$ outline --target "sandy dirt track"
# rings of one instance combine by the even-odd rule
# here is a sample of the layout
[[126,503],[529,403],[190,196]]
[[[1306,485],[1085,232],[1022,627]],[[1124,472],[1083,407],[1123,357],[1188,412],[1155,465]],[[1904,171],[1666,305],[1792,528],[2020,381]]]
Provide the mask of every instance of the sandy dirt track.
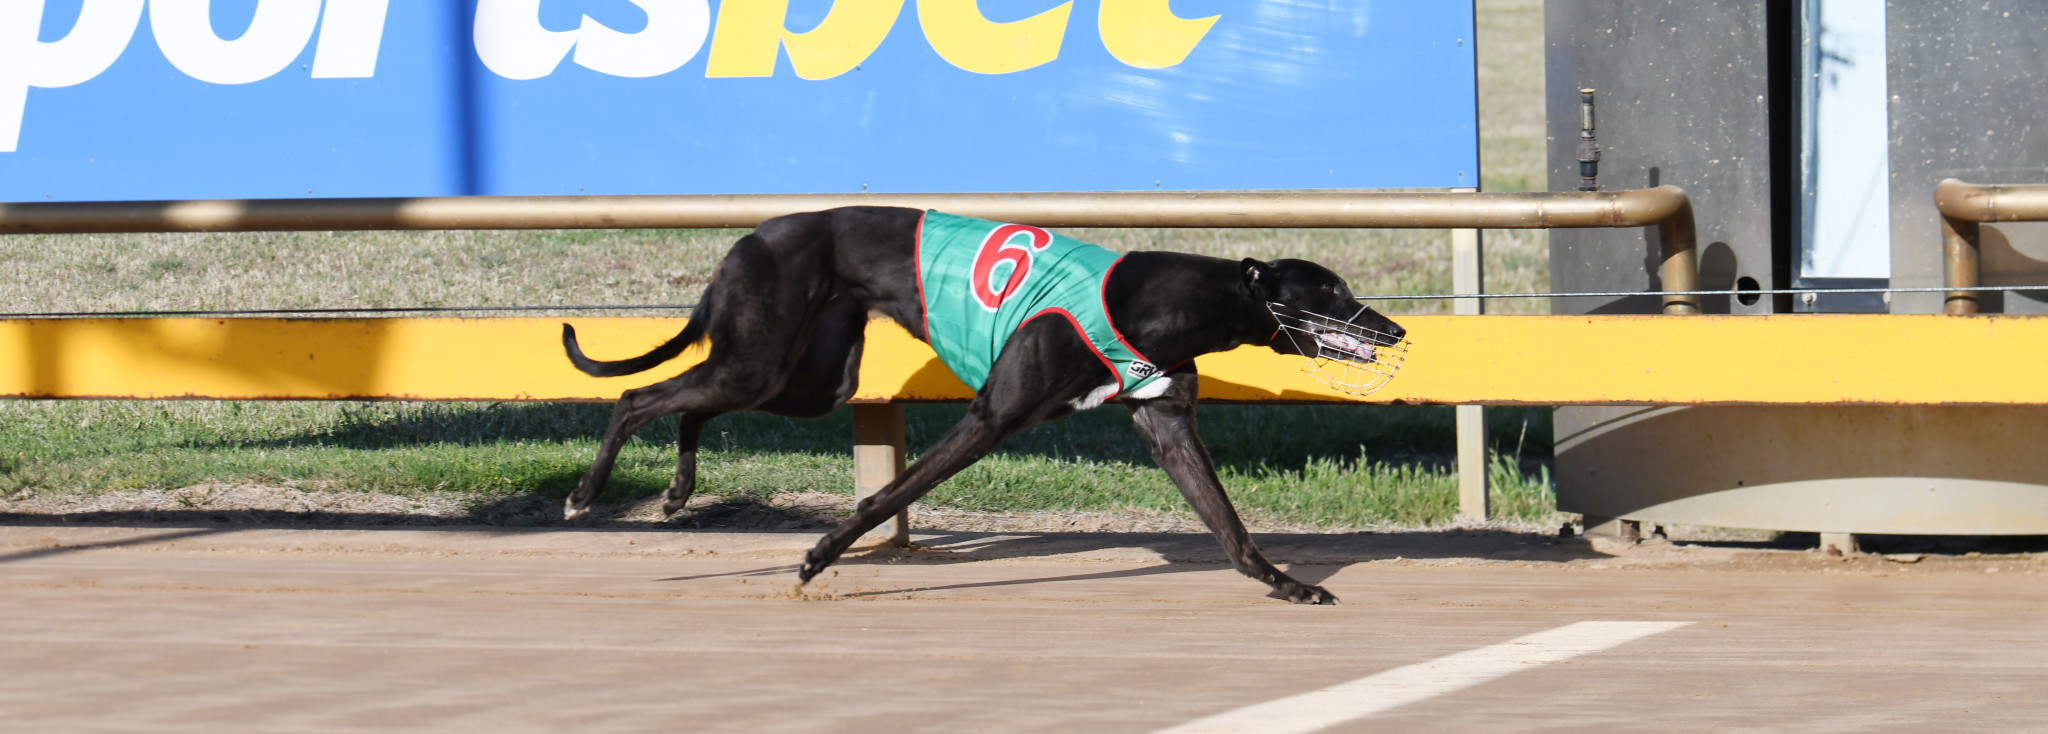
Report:
[[1631,548],[1497,532],[1262,536],[1272,556],[1345,599],[1334,609],[1285,605],[1223,566],[1210,538],[1191,534],[919,534],[927,550],[858,552],[800,594],[789,570],[815,534],[471,529],[294,530],[238,527],[82,527],[53,524],[0,526],[0,729],[27,731],[348,731],[376,729],[471,731],[1149,731],[1586,620],[1687,621],[1684,628],[1392,709],[1331,731],[1564,731],[1647,728],[1662,731],[2025,731],[2048,719],[2048,561],[2037,555],[1830,560],[1815,553],[1657,544]]

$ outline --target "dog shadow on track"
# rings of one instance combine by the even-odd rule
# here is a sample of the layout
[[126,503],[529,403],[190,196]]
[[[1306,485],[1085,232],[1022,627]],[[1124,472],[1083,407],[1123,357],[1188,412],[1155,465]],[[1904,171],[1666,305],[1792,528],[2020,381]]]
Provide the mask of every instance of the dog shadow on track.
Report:
[[[1228,561],[1212,537],[1206,533],[1002,532],[943,532],[918,536],[910,549],[871,545],[841,558],[840,567],[934,565],[1143,549],[1164,560],[1163,564],[1132,569],[841,593],[838,597],[855,598],[930,592],[1121,579],[1168,574],[1229,569]],[[1303,583],[1320,584],[1352,564],[1397,559],[1427,560],[1468,559],[1553,563],[1610,557],[1594,550],[1587,541],[1500,530],[1448,529],[1419,531],[1254,534],[1266,556]],[[795,573],[795,563],[738,571],[666,578],[662,582],[682,582],[725,577],[771,577]]]
[[[839,567],[948,565],[973,562],[1136,551],[1164,561],[1147,567],[843,593],[848,598],[1108,580],[1229,569],[1228,561],[1212,536],[1205,532],[968,532],[918,531],[910,549],[869,543],[843,557]],[[136,545],[261,529],[417,530],[434,527],[491,534],[545,532],[561,526],[540,520],[560,501],[556,494],[535,492],[502,498],[470,508],[468,515],[436,518],[400,512],[299,512],[268,510],[106,510],[53,515],[0,514],[0,525],[27,526],[161,528],[167,533],[117,542],[121,545]],[[1393,559],[1479,559],[1549,563],[1607,557],[1581,539],[1562,540],[1542,534],[1485,529],[1443,529],[1414,531],[1255,534],[1267,557],[1305,583],[1320,584],[1352,564]],[[577,532],[665,531],[685,536],[694,532],[754,532],[809,537],[840,521],[844,505],[805,505],[743,497],[719,497],[692,508],[689,514],[667,522],[627,520],[633,508],[620,503],[595,506],[592,525],[578,524]],[[736,571],[658,579],[670,583],[722,577],[773,577],[794,574],[796,552],[789,562]],[[87,543],[0,556],[2,564],[100,547]]]
[[[559,520],[560,493],[535,491],[485,499],[451,512],[407,511],[405,497],[382,498],[371,504],[394,505],[391,509],[324,509],[313,506],[209,507],[95,509],[90,506],[62,512],[0,512],[0,526],[84,526],[185,529],[215,532],[250,529],[413,530],[431,528],[519,531],[541,529],[568,529],[600,531],[667,531],[686,530],[753,531],[825,530],[844,519],[839,503],[807,503],[742,496],[710,497],[693,504],[690,513],[668,521],[631,517],[644,502],[594,505],[589,516],[567,526]],[[352,498],[350,492],[320,492],[310,496]]]

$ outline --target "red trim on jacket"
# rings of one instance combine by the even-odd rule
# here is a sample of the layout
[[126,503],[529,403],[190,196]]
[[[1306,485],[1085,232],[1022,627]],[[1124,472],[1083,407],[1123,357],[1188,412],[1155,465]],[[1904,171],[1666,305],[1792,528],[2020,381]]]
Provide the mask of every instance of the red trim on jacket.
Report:
[[920,213],[920,217],[914,238],[913,257],[913,262],[919,296],[919,307],[924,327],[924,339],[929,345],[931,341],[930,330],[930,315],[924,289],[924,276],[921,252],[924,223],[929,210]]
[[1128,350],[1142,360],[1158,369],[1160,377],[1189,363],[1184,361],[1168,368],[1162,367],[1155,361],[1138,350],[1125,338],[1116,324],[1107,302],[1107,286],[1111,275],[1125,257],[1121,255],[1105,272],[1099,292],[1103,314],[1117,340]]
[[1048,307],[1037,312],[1019,324],[1019,330],[1032,321],[1047,314],[1056,314],[1066,319],[1090,350],[1102,363],[1116,381],[1119,393],[1123,392],[1125,383],[1124,378],[1112,361],[1097,348],[1085,330],[1071,313],[1060,307]]

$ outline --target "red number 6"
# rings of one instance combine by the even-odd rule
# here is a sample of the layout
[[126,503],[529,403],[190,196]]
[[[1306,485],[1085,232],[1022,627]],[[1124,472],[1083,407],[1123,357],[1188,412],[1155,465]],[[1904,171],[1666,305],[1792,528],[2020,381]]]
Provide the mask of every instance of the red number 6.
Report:
[[[1020,290],[1030,270],[1033,254],[1048,247],[1053,237],[1043,229],[1018,224],[1007,224],[999,227],[989,234],[978,251],[972,273],[971,288],[976,301],[987,311],[994,312],[1010,297]],[[1013,266],[1001,292],[996,291],[992,281],[997,266],[1007,261]],[[1018,235],[1028,235],[1028,243],[1013,243]]]

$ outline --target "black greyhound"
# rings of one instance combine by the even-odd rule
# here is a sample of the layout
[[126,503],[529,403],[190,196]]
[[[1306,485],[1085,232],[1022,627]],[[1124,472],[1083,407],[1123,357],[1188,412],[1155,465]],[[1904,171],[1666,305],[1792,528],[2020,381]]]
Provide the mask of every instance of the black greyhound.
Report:
[[[562,340],[571,362],[589,375],[612,376],[642,372],[669,360],[707,336],[712,344],[704,362],[667,381],[623,392],[591,468],[566,503],[565,517],[580,515],[604,488],[622,445],[634,432],[662,415],[679,414],[677,473],[662,506],[669,515],[681,510],[695,489],[696,455],[704,423],[722,413],[753,410],[794,417],[822,417],[845,402],[855,390],[866,322],[871,316],[891,318],[914,335],[925,334],[925,308],[919,285],[917,243],[922,211],[901,208],[853,207],[780,217],[766,222],[732,246],[682,332],[644,356],[618,361],[589,360],[565,323]],[[1261,556],[1227,497],[1196,427],[1196,357],[1249,344],[1307,357],[1299,340],[1282,336],[1278,315],[1321,317],[1362,325],[1373,345],[1393,346],[1404,329],[1356,301],[1341,277],[1306,260],[1238,261],[1178,253],[1136,251],[1115,267],[1103,287],[1103,303],[1127,343],[1167,373],[1121,399],[1153,455],[1218,539],[1237,570],[1270,585],[1279,596],[1298,603],[1335,603],[1332,593],[1289,577]],[[805,557],[798,578],[806,583],[834,561],[858,538],[1021,431],[1101,403],[1118,379],[1067,321],[1041,318],[1026,322],[1009,337],[963,419],[883,490],[857,504],[854,516],[825,535]]]

